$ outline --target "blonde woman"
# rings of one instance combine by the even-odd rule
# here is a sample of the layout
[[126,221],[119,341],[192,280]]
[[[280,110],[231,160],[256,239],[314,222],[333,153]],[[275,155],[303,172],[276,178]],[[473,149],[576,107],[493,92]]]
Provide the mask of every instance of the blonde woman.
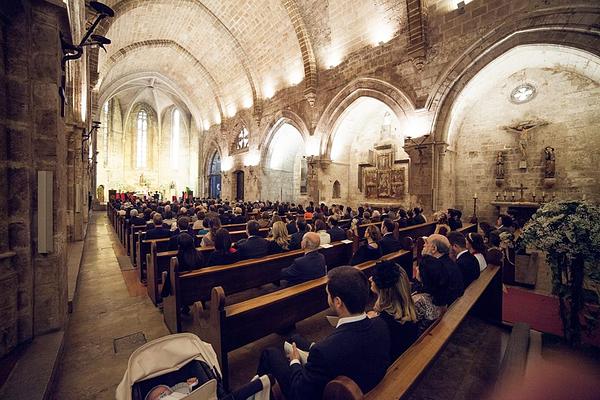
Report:
[[383,261],[376,264],[370,283],[371,291],[378,295],[373,311],[368,314],[370,318],[379,317],[385,321],[390,331],[391,345],[391,358],[392,362],[414,343],[418,334],[417,317],[413,300],[411,296],[409,279],[404,269],[392,261]]
[[286,224],[282,221],[278,221],[273,224],[271,232],[273,236],[269,240],[269,247],[268,254],[274,254],[284,252],[289,250],[290,237],[287,230]]

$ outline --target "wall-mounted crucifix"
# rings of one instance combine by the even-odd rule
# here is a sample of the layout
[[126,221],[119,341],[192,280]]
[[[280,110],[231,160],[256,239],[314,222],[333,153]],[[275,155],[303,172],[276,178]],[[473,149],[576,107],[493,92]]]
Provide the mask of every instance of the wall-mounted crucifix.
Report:
[[520,122],[515,125],[502,127],[503,129],[510,132],[517,133],[518,147],[521,154],[521,158],[519,164],[519,169],[527,169],[527,149],[529,136],[529,132],[534,129],[548,124],[548,122],[539,120],[540,121],[529,120],[527,121]]

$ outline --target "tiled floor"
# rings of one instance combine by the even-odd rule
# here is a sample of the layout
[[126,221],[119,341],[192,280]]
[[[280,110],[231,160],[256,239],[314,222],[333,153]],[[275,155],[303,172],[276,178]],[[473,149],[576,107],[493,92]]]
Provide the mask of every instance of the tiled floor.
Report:
[[148,341],[169,334],[162,320],[162,315],[158,309],[154,307],[146,294],[145,288],[136,281],[134,271],[121,271],[114,250],[123,251],[105,214],[99,213],[93,217],[88,229],[76,296],[65,339],[64,353],[55,388],[54,399],[113,399],[116,387],[120,381],[127,366],[128,357],[133,349],[115,354],[113,344],[113,339],[142,331]]

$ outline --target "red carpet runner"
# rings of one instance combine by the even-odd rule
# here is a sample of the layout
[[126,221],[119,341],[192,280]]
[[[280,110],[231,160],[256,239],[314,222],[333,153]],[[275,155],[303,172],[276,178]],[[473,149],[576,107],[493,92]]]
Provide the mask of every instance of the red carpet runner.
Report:
[[[553,296],[542,295],[535,292],[513,287],[509,287],[503,297],[503,320],[511,323],[518,322],[524,322],[529,324],[531,328],[542,332],[562,336],[562,323],[559,314],[559,299]],[[596,346],[600,346],[600,333],[598,329],[592,337],[584,335],[583,342],[592,344]]]

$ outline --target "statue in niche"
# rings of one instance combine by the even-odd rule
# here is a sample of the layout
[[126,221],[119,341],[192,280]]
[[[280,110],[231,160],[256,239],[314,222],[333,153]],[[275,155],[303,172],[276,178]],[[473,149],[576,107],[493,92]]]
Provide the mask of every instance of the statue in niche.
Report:
[[97,199],[99,203],[104,203],[104,187],[103,185],[99,185],[96,192],[97,196]]
[[139,178],[139,184],[140,186],[144,186],[145,184],[145,178],[143,173],[142,172]]
[[504,155],[501,151],[497,153],[496,162],[496,179],[504,179],[505,175],[504,159]]
[[549,146],[548,146],[544,148],[545,158],[545,178],[554,178],[555,176],[555,159],[554,148]]

